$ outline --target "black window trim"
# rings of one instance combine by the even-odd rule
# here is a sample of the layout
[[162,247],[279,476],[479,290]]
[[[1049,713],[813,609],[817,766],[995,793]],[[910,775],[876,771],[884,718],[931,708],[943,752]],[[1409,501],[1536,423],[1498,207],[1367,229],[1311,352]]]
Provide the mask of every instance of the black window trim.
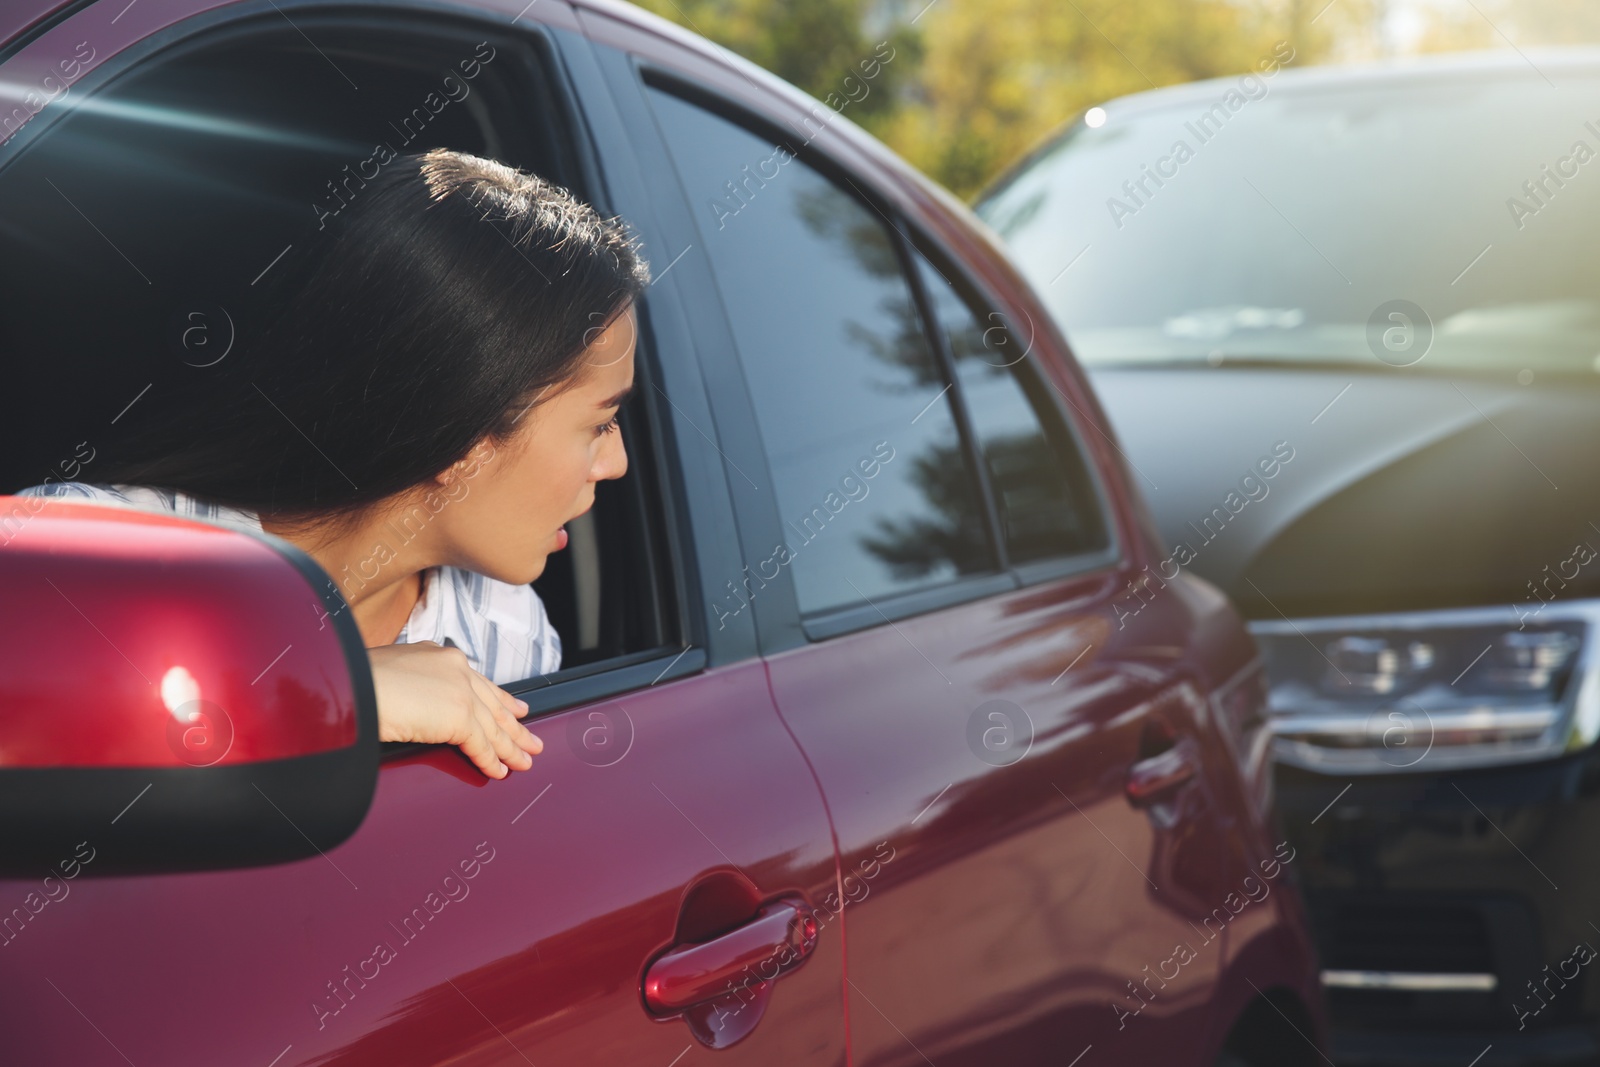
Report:
[[[648,306],[668,323],[681,367],[664,369],[662,386],[687,386],[692,393],[667,400],[674,412],[661,408],[663,425],[675,430],[680,464],[697,464],[702,477],[683,481],[683,491],[694,507],[695,551],[687,560],[694,579],[699,632],[704,633],[711,667],[736,663],[804,644],[787,581],[768,583],[770,591],[729,625],[726,616],[712,622],[710,609],[729,594],[709,584],[713,577],[725,578],[725,560],[750,558],[767,536],[761,523],[770,520],[771,534],[781,528],[775,513],[752,512],[749,498],[738,488],[729,454],[763,455],[744,375],[734,350],[730,321],[705,257],[703,235],[686,197],[641,79],[637,54],[577,33],[555,32],[572,76],[585,88],[578,101],[621,198],[614,209],[639,213],[633,222],[671,258],[654,260],[666,283],[651,285]],[[669,279],[664,273],[683,260]],[[697,410],[692,419],[685,406]]]
[[[680,649],[649,649],[560,671],[543,678],[536,677],[513,683],[504,683],[501,687],[528,703],[528,712],[519,721],[536,727],[538,720],[559,711],[582,705],[602,705],[612,698],[628,695],[662,682],[698,674],[706,669],[707,653],[703,644]],[[385,763],[420,751],[438,749],[442,745],[417,742],[383,742],[381,760]]]
[[[669,611],[683,645],[637,651],[507,685],[508,691],[528,701],[528,720],[558,709],[635,690],[645,673],[655,672],[647,685],[704,671],[710,662],[710,645],[703,596],[695,572],[690,502],[682,476],[684,465],[667,428],[668,416],[663,410],[657,371],[660,355],[649,289],[639,298],[640,356],[635,365],[635,405],[644,425],[629,425],[629,430],[648,436],[652,485],[638,485],[644,506],[659,505],[657,518],[664,541],[665,573],[656,573],[657,582],[666,581]],[[588,39],[564,29],[535,24],[528,27],[541,42],[551,94],[564,112],[563,132],[580,185],[574,190],[604,214],[615,214],[615,191],[611,186],[568,57],[570,48],[589,48]],[[662,659],[669,660],[661,671],[655,669]]]
[[1021,587],[1013,571],[993,571],[988,573],[965,576],[939,586],[882,597],[863,603],[806,614],[801,621],[803,631],[813,643],[827,639],[1014,591]]
[[[1081,459],[1108,543],[1104,548],[1088,552],[1064,553],[1037,560],[1009,564],[1023,588],[1103,569],[1112,569],[1125,560],[1124,543],[1102,473],[1079,428],[1077,420],[1067,411],[1065,398],[1042,370],[1025,358],[1018,361],[1037,394],[1048,399],[1048,413],[1053,413],[1057,421],[1056,433],[1062,434]],[[904,218],[912,251],[923,256],[934,270],[947,280],[969,307],[985,308],[1001,316],[1001,325],[1014,345],[1018,340],[1006,314],[997,311],[1005,305],[967,271],[945,243],[908,218]],[[932,316],[931,299],[928,305],[929,320],[942,348],[949,345],[940,324]],[[1048,437],[1053,437],[1050,426],[1042,426]],[[991,506],[998,513],[998,501],[991,498]]]
[[703,642],[680,647],[666,646],[642,650],[560,671],[543,678],[536,677],[502,685],[509,693],[526,701],[529,707],[522,721],[532,722],[545,715],[578,705],[603,703],[609,698],[623,696],[668,681],[699,673],[707,667],[708,655]]
[[989,467],[983,454],[965,392],[958,379],[954,357],[921,271],[913,257],[919,254],[900,225],[894,225],[895,236],[893,240],[902,270],[911,288],[925,337],[951,395],[952,411],[990,544],[991,559],[999,572],[1011,570],[1009,551],[999,510],[998,498],[989,475]]
[[1062,397],[1037,367],[1028,366],[1023,373],[1033,379],[1040,396],[1047,396],[1061,432],[1081,458],[1108,542],[1105,548],[1089,552],[1068,553],[1020,563],[1007,559],[997,496],[987,477],[987,465],[978,448],[964,391],[955,379],[953,355],[923,279],[908,256],[921,254],[969,306],[994,308],[999,304],[956,263],[958,259],[909,218],[896,212],[894,244],[913,290],[923,325],[952,393],[963,450],[983,490],[981,497],[995,560],[1002,566],[999,571],[964,576],[948,584],[801,616],[802,630],[811,641],[818,641],[910,617],[1025,588],[1112,569],[1123,561],[1122,540],[1100,473],[1075,423],[1064,410]]

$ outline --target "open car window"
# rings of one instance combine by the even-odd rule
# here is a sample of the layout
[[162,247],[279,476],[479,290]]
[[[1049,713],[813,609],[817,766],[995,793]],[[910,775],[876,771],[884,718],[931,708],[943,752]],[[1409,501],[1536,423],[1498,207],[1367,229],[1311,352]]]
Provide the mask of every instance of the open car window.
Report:
[[[0,495],[52,479],[97,482],[96,457],[115,457],[120,441],[150,420],[181,420],[192,405],[205,405],[211,376],[243,332],[259,329],[270,312],[262,280],[312,250],[328,219],[356,200],[386,157],[443,146],[499,160],[594,198],[578,165],[573,114],[551,74],[551,49],[536,29],[500,34],[456,21],[390,13],[348,15],[305,12],[292,24],[269,17],[224,26],[140,59],[21,147],[11,143],[0,157],[0,339],[9,395],[24,399],[0,428]],[[696,656],[678,657],[692,637],[678,586],[667,499],[671,488],[652,404],[650,315],[647,300],[640,308],[639,387],[619,418],[631,460],[624,478],[599,483],[594,509],[568,525],[570,541],[535,584],[564,645],[560,672],[505,685],[538,712],[658,680],[668,659],[675,675],[697,668]]]

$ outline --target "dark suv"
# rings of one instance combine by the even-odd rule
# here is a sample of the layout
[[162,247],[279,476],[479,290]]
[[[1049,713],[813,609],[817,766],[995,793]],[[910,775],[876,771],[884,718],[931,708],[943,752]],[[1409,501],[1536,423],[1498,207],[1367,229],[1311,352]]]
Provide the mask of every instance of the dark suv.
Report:
[[1096,385],[1135,481],[1142,484],[1167,544],[1162,560],[1124,593],[1122,617],[1133,619],[1160,583],[1192,570],[1222,585],[1249,616],[1268,667],[1280,803],[1301,851],[1335,1024],[1334,1057],[1342,1064],[1590,1064],[1600,1062],[1600,983],[1587,965],[1600,941],[1600,754],[1600,161],[1600,54],[1590,51],[1510,52],[1360,69],[1282,70],[1295,51],[1283,46],[1248,75],[1130,96],[1093,109],[994,188],[980,205],[1046,300]]

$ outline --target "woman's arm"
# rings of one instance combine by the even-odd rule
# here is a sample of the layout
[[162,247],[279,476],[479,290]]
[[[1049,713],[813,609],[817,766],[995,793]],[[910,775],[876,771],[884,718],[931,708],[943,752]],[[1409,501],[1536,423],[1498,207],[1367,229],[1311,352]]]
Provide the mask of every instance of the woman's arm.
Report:
[[526,770],[532,766],[532,756],[542,751],[542,741],[516,720],[527,706],[474,670],[464,651],[427,641],[368,648],[377,699],[380,741],[456,744],[483,773],[495,779],[506,777],[511,769]]

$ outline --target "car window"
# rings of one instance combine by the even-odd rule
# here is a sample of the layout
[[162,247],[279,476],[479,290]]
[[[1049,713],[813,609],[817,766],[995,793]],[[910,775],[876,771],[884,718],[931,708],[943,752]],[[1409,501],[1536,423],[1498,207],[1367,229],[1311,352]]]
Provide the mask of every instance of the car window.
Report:
[[950,583],[961,576],[995,567],[983,514],[953,412],[949,383],[926,335],[894,234],[876,209],[790,152],[717,115],[662,90],[650,89],[654,109],[690,199],[724,302],[755,407],[786,539],[783,556],[751,566],[768,578],[790,565],[801,612],[814,613]]
[[1108,532],[1081,453],[1047,392],[1049,388],[1031,365],[1027,337],[1014,336],[997,312],[978,313],[947,278],[919,253],[915,257],[939,329],[954,361],[956,377],[986,466],[1002,524],[1009,561],[1015,563],[1096,552],[1109,546]]
[[[0,318],[0,350],[14,357],[7,369],[13,393],[36,398],[0,428],[0,494],[52,479],[95,483],[128,434],[216,400],[222,375],[236,364],[233,339],[259,327],[271,308],[262,295],[325,235],[322,221],[363,195],[385,147],[395,154],[439,146],[490,156],[589,195],[569,147],[571,108],[547,75],[545,51],[529,33],[512,37],[456,23],[425,33],[375,16],[309,12],[295,21],[339,60],[337,68],[293,26],[271,24],[252,34],[221,34],[183,51],[144,60],[25,147],[0,158],[0,282],[11,296]],[[573,700],[569,679],[592,695],[663,676],[650,653],[671,661],[691,639],[673,557],[686,549],[666,516],[674,469],[658,443],[660,416],[650,383],[657,345],[648,306],[641,309],[637,391],[618,417],[631,460],[626,476],[598,484],[592,511],[567,523],[568,547],[552,554],[535,587],[563,644],[561,672],[536,678],[536,662],[525,672],[534,711]],[[699,648],[671,664],[673,677],[705,660]],[[409,532],[396,524],[379,548],[393,552]],[[83,314],[87,291],[96,314]]]

